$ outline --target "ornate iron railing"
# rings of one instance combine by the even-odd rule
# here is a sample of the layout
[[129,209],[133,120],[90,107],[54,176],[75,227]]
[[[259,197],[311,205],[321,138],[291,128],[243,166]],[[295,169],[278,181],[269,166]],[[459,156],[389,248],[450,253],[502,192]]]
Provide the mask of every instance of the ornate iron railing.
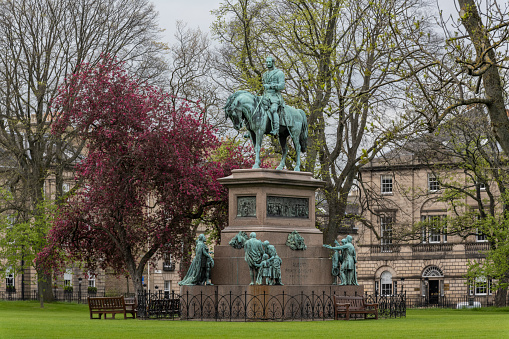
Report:
[[[407,308],[449,308],[480,307],[486,307],[495,306],[495,301],[492,295],[486,296],[481,295],[475,296],[466,295],[460,297],[438,296],[431,298],[423,296],[412,296],[407,298],[406,302]],[[504,306],[509,306],[509,294],[506,298]]]
[[155,293],[148,291],[142,291],[138,293],[137,312],[137,316],[144,319],[151,318],[168,318],[173,319],[176,317],[180,317],[180,297],[172,291],[171,295],[160,290]]
[[[198,293],[194,295],[187,293],[183,295],[171,294],[169,299],[160,293],[141,292],[138,296],[138,317],[146,319],[155,318],[165,318],[187,320],[239,321],[277,321],[328,320],[334,319],[333,296],[325,293],[318,293],[290,295],[285,293],[270,295],[265,293],[254,295],[248,293],[236,294],[231,292],[225,295],[220,295],[216,292],[211,294]],[[372,298],[366,295],[368,302],[379,302],[379,316],[383,318],[406,316],[405,295]]]
[[372,295],[366,296],[366,301],[369,303],[378,303],[378,307],[379,317],[384,318],[389,318],[406,317],[406,294],[402,293],[403,294],[389,295],[384,296],[376,295]]
[[[66,302],[83,303],[87,303],[87,297],[101,297],[108,296],[103,292],[89,293],[85,290],[86,291],[68,291],[52,289],[53,301]],[[23,292],[18,289],[14,292],[6,292],[0,291],[0,300],[11,300],[15,301],[28,300],[39,300],[39,296],[38,291],[34,290],[26,291]],[[129,294],[123,294],[127,297]],[[130,296],[135,296],[131,293]]]

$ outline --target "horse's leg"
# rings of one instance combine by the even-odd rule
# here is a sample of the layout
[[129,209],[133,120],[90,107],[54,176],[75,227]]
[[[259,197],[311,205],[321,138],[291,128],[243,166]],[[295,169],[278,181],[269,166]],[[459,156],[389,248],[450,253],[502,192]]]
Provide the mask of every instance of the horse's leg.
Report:
[[279,166],[275,169],[280,170],[284,169],[285,165],[285,163],[288,151],[287,140],[287,136],[288,136],[286,132],[283,132],[279,133],[279,139],[281,147],[283,152],[280,164],[279,165]]
[[258,132],[252,134],[255,134],[254,146],[255,152],[255,163],[252,168],[254,169],[259,168],[260,168],[261,161],[260,159],[261,141],[262,143],[263,132],[256,131]]
[[300,171],[301,159],[301,148],[299,140],[300,138],[300,134],[302,131],[302,124],[295,124],[295,125],[291,132],[293,142],[296,153],[296,164],[294,170],[295,171]]

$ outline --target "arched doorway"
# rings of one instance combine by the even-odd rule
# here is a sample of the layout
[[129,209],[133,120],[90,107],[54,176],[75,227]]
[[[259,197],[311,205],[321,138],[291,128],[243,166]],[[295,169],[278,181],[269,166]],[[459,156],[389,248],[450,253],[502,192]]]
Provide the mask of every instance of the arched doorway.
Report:
[[444,289],[444,275],[441,269],[436,266],[428,266],[423,270],[422,277],[421,286],[422,294],[430,304],[438,304],[442,295],[443,297]]

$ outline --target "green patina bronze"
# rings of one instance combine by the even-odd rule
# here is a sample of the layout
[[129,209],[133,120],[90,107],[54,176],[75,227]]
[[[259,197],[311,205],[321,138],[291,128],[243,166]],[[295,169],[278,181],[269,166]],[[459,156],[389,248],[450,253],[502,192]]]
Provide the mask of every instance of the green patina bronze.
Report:
[[243,231],[240,231],[235,237],[230,240],[229,245],[237,249],[245,248],[245,260],[249,267],[251,280],[250,285],[283,285],[281,278],[281,268],[282,260],[277,254],[276,248],[267,241],[262,242],[256,238],[256,233],[252,232],[248,238],[247,234]]
[[294,108],[284,103],[281,93],[285,86],[284,73],[275,67],[273,57],[268,57],[267,62],[268,71],[263,74],[262,78],[264,89],[263,97],[256,96],[246,91],[237,91],[228,98],[224,108],[226,116],[232,121],[235,129],[240,130],[244,124],[248,132],[246,136],[250,138],[254,146],[256,158],[253,168],[259,168],[261,163],[260,154],[262,138],[266,134],[271,134],[278,137],[283,153],[281,161],[277,169],[281,170],[285,167],[285,163],[288,151],[287,141],[288,135],[292,139],[296,153],[295,171],[300,171],[301,157],[301,152],[305,152],[307,147],[308,127],[306,114],[303,110]]
[[268,257],[269,265],[269,274],[268,279],[266,283],[268,285],[283,285],[281,278],[281,269],[282,259],[278,256],[276,251],[275,246],[271,245],[266,239],[263,243],[264,250]]
[[334,278],[333,284],[336,284],[338,274],[341,281],[340,285],[358,285],[357,279],[356,266],[357,261],[355,248],[352,243],[353,239],[349,234],[343,239],[341,241],[341,245],[335,240],[335,247],[328,245],[322,245],[327,248],[335,251],[335,252],[332,258],[333,263],[332,268],[332,274]]
[[188,285],[213,285],[210,281],[210,270],[214,265],[214,261],[209,252],[209,250],[205,242],[206,240],[204,234],[200,234],[196,242],[195,256],[188,270],[186,275],[182,281],[178,282],[179,286]]
[[262,76],[262,80],[264,89],[264,93],[262,103],[263,107],[269,115],[272,122],[272,131],[269,133],[275,136],[279,135],[279,111],[284,116],[284,108],[285,104],[281,94],[281,92],[285,87],[285,77],[283,72],[275,67],[273,58],[269,56],[266,59],[266,64],[268,69]]
[[304,238],[296,231],[295,230],[289,234],[286,242],[286,246],[290,247],[293,250],[305,250],[308,248],[305,244]]
[[229,245],[236,249],[240,249],[244,248],[244,244],[249,238],[245,232],[244,231],[240,231],[236,236],[229,241]]
[[256,238],[256,233],[252,232],[249,239],[244,243],[245,256],[245,260],[248,264],[250,272],[250,278],[251,280],[250,285],[254,285],[257,281],[259,268],[263,258],[263,254],[265,253],[262,242]]
[[237,198],[237,217],[256,217],[256,196],[242,196]]
[[267,196],[267,217],[299,218],[305,219],[309,219],[309,198],[280,197],[282,196]]

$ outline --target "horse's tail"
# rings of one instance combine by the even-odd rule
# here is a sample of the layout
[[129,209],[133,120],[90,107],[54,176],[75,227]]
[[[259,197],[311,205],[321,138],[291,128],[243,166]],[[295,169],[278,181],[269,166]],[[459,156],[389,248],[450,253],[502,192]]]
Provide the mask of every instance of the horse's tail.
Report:
[[299,141],[301,148],[301,152],[306,152],[307,148],[308,130],[308,126],[307,117],[304,111],[300,109],[299,110],[303,120],[302,126],[302,130],[300,134]]

